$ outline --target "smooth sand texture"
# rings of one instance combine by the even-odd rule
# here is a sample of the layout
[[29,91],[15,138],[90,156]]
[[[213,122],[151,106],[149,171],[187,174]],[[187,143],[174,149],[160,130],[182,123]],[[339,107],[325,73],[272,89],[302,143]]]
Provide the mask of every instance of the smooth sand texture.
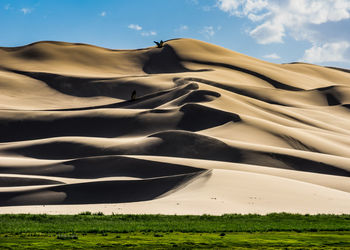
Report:
[[[58,42],[40,42],[21,47],[0,49],[0,213],[56,213],[72,214],[85,211],[115,213],[205,214],[287,212],[300,213],[350,213],[350,73],[341,70],[300,63],[279,65],[262,61],[213,45],[190,39],[168,40],[163,48],[152,47],[138,50],[110,50],[89,45]],[[136,90],[136,100],[130,101],[133,90]]]

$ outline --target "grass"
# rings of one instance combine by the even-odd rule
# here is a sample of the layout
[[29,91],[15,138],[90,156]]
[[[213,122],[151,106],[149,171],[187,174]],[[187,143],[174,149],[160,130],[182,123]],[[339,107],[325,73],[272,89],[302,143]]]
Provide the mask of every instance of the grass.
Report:
[[350,231],[350,215],[303,215],[282,213],[278,214],[269,214],[265,216],[259,215],[240,215],[236,214],[219,216],[211,216],[207,215],[199,216],[181,216],[159,215],[103,215],[102,213],[92,214],[88,212],[77,215],[50,215],[42,214],[38,215],[22,214],[14,214],[0,215],[0,233],[34,233],[38,232],[47,233],[61,233],[72,232],[89,233],[112,232],[118,233],[141,232],[205,232],[209,233],[216,232],[258,232],[281,231],[312,232],[315,231]]
[[249,248],[260,249],[270,248],[293,249],[350,249],[350,231],[338,233],[334,232],[307,232],[303,233],[289,232],[262,232],[250,233],[244,232],[226,233],[224,237],[216,233],[184,233],[178,232],[158,234],[137,232],[131,233],[88,234],[65,235],[64,237],[53,234],[41,234],[35,235],[26,234],[8,235],[0,234],[0,248],[5,249],[66,249],[79,248],[86,249],[106,247],[113,248],[129,247],[133,248],[148,249],[158,248],[162,249],[171,248],[205,248],[209,249],[226,248],[241,248],[245,249]]
[[31,215],[27,214],[5,215],[0,215],[0,249],[51,248],[84,248],[107,247],[113,248],[120,247],[143,248],[225,248],[237,247],[242,248],[309,248],[350,249],[350,215],[300,215],[283,213],[279,214],[260,215],[186,216],[150,215],[114,215],[92,214],[88,212],[78,215]]

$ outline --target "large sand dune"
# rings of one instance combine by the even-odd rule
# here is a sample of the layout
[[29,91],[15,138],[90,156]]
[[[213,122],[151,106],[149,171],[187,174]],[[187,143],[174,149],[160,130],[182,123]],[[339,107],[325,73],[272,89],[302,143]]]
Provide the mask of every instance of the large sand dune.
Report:
[[[152,47],[138,50],[110,50],[89,45],[58,42],[40,42],[21,47],[0,49],[0,213],[24,212],[39,213],[76,213],[87,210],[120,213],[200,214],[289,212],[308,213],[350,213],[350,74],[345,70],[300,63],[280,65],[266,62],[213,45],[190,39],[168,40],[163,48]],[[129,100],[136,89],[136,100]]]

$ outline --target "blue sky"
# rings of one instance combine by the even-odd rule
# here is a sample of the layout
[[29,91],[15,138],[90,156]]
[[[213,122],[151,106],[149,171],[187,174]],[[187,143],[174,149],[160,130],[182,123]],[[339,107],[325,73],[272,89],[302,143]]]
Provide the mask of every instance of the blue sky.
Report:
[[350,68],[350,0],[16,0],[0,0],[0,46],[10,47],[23,45],[37,41],[48,40],[87,43],[114,49],[131,49],[152,46],[153,40],[168,39],[181,37],[194,38],[225,47],[235,51],[265,60],[278,63],[284,63],[302,61],[318,64]]

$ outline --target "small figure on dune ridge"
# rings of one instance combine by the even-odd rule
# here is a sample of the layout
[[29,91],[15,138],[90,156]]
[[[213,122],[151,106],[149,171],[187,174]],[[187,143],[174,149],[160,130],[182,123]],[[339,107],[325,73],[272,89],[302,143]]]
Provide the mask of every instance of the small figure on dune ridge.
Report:
[[154,41],[154,42],[157,46],[157,48],[162,48],[163,47],[165,42],[162,40],[160,42]]
[[137,100],[136,99],[136,90],[134,90],[131,95],[131,101]]

